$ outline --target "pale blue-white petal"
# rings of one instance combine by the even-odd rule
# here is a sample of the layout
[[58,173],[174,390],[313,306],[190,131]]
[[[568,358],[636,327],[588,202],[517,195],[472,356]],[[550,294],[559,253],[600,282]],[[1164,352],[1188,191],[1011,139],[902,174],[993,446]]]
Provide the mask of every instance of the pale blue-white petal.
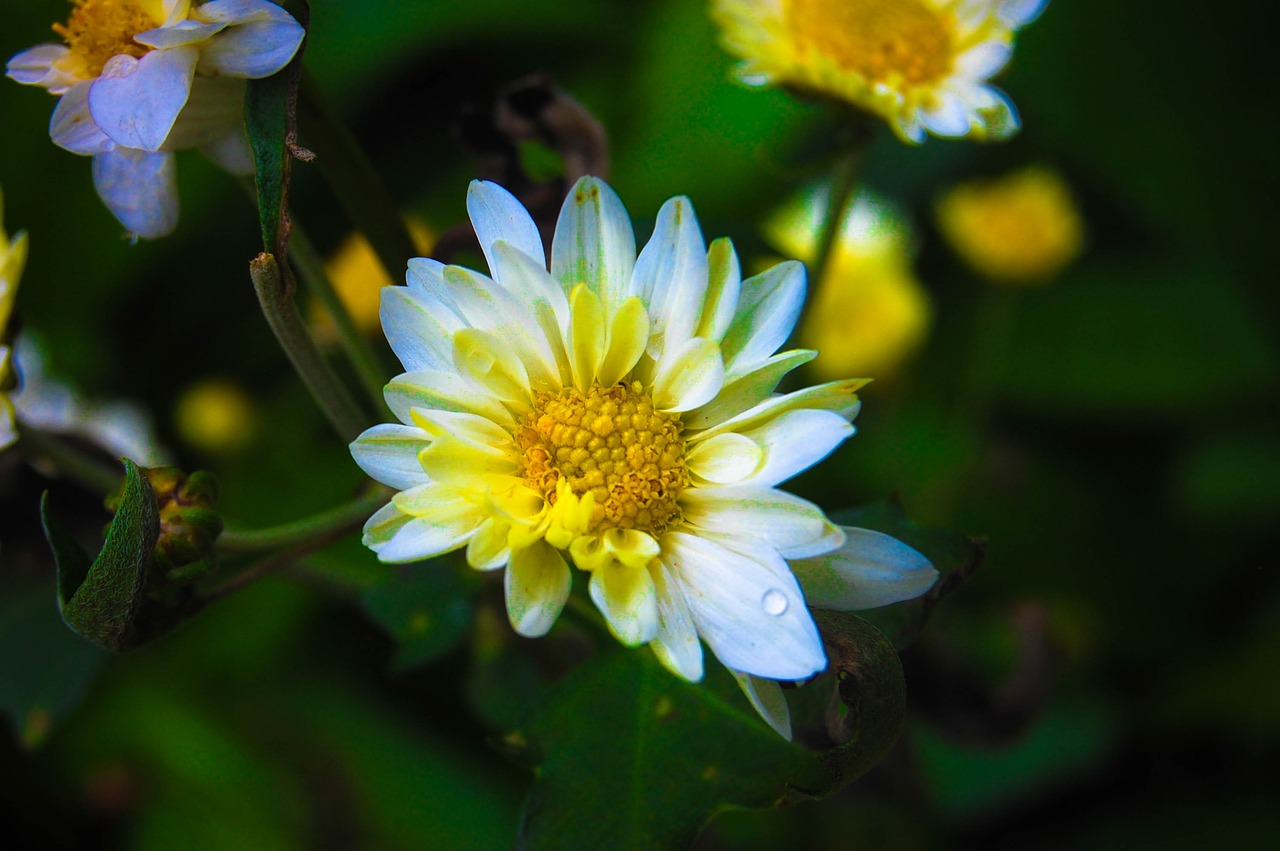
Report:
[[761,487],[773,487],[787,480],[821,461],[854,432],[854,428],[839,412],[803,409],[787,412],[763,425],[744,433],[762,447],[764,456],[760,469],[754,476],[741,484]]
[[937,136],[955,138],[968,134],[971,128],[973,116],[965,101],[954,91],[944,90],[936,96],[936,103],[921,111],[920,118],[926,128]]
[[205,21],[228,24],[227,28],[202,45],[199,68],[205,74],[257,79],[275,74],[291,61],[301,44],[305,33],[300,24],[282,8],[266,0],[216,0],[198,7],[197,14]]
[[779,683],[773,680],[754,676],[738,671],[730,670],[750,703],[765,722],[776,732],[787,740],[791,740],[792,734],[789,708],[783,691]]
[[1011,28],[1016,29],[1031,23],[1040,15],[1048,4],[1048,0],[1001,0],[998,15],[1002,23]]
[[149,151],[158,151],[166,140],[190,94],[198,53],[197,48],[187,46],[166,50],[153,50],[140,59],[121,54],[108,61],[89,91],[89,108],[98,127],[119,146]]
[[798,585],[783,561],[780,567],[770,560],[781,562],[776,553],[756,551],[747,556],[702,536],[679,531],[665,534],[662,541],[663,560],[682,589],[698,632],[719,659],[729,668],[772,679],[801,681],[827,667],[822,643]]
[[67,54],[69,48],[61,44],[42,44],[16,54],[8,60],[6,67],[6,76],[22,84],[45,87],[51,94],[59,95],[80,81],[75,77],[57,68],[55,62]]
[[686,414],[682,419],[688,429],[709,428],[732,418],[769,398],[783,377],[799,366],[812,360],[818,353],[813,350],[792,350],[772,356],[752,370],[725,384],[715,398],[699,408]]
[[784,344],[793,331],[805,298],[806,280],[803,264],[789,260],[743,282],[739,306],[722,344],[727,372],[731,378],[747,373],[765,361]]
[[504,577],[505,600],[509,619],[514,630],[522,636],[533,638],[545,635],[554,624],[568,599],[572,583],[572,576],[568,565],[561,553],[541,540],[527,548],[514,550]]
[[379,560],[385,563],[409,563],[424,560],[458,549],[466,544],[479,524],[472,516],[464,516],[452,522],[434,522],[421,518],[411,518],[385,543],[371,546],[375,551]]
[[628,215],[616,193],[600,179],[588,176],[579,179],[567,195],[558,219],[552,245],[551,272],[567,294],[578,284],[586,284],[599,296],[607,315],[612,315],[625,299],[636,257],[634,232]]
[[506,407],[483,388],[451,370],[424,370],[405,373],[392,379],[384,389],[384,398],[392,412],[405,424],[414,425],[411,410],[417,408],[474,413],[504,425],[514,425],[514,419]]
[[856,527],[844,527],[847,542],[837,551],[825,556],[791,561],[791,567],[799,580],[810,606],[823,609],[853,611],[875,608],[914,598],[928,591],[937,580],[938,572],[922,554],[889,535]]
[[997,41],[988,41],[980,44],[961,54],[956,60],[957,70],[964,76],[977,81],[984,81],[997,74],[1006,66],[1012,55],[1012,45]]
[[433,299],[404,287],[388,286],[381,289],[380,296],[380,314],[383,330],[390,346],[407,371],[430,370],[446,370],[452,367],[453,345],[453,333],[465,326],[458,318]]
[[55,144],[73,153],[84,156],[91,156],[104,153],[115,145],[97,126],[89,112],[88,95],[93,81],[86,81],[74,85],[63,94],[55,108],[50,123],[50,137]]
[[656,360],[660,360],[664,351],[681,347],[691,338],[700,318],[708,283],[707,249],[691,202],[685,196],[667,200],[659,212],[653,234],[636,261],[627,295],[640,297],[649,308],[650,330],[649,355]]
[[206,23],[194,20],[182,20],[171,25],[153,29],[134,35],[134,42],[158,49],[165,49],[204,42],[227,26],[227,23]]
[[505,285],[501,257],[496,254],[493,247],[495,242],[502,240],[532,258],[545,269],[545,253],[538,229],[525,207],[508,191],[496,183],[488,181],[472,180],[467,197],[467,210],[492,276]]
[[245,131],[244,111],[246,84],[243,80],[222,77],[212,78],[197,76],[193,81],[188,99],[164,142],[162,149],[175,151],[205,146],[226,138],[233,133]]
[[395,424],[379,424],[365,431],[348,447],[357,465],[372,478],[397,490],[405,490],[430,482],[418,458],[418,453],[429,444],[429,436],[420,428]]
[[92,166],[95,187],[101,199],[126,229],[134,235],[143,238],[158,238],[170,234],[177,225],[179,210],[173,152],[150,152],[121,147],[117,147],[110,151],[94,156]]
[[830,522],[818,505],[777,489],[742,486],[693,488],[687,490],[680,496],[680,503],[686,523],[705,531],[730,536],[737,534],[749,535],[765,542],[785,558],[799,558],[832,552],[845,543],[845,537],[838,526]]
[[652,650],[662,664],[678,676],[690,682],[699,682],[705,673],[702,647],[688,605],[678,584],[669,575],[670,568],[661,563],[657,568],[650,570],[657,594],[658,615],[659,623],[657,632],[650,644]]

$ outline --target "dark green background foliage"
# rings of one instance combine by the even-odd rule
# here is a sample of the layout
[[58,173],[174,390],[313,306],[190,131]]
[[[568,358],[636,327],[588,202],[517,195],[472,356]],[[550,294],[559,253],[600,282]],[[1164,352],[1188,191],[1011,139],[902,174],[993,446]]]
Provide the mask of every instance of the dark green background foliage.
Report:
[[[700,698],[641,653],[591,645],[592,623],[567,616],[550,637],[533,643],[511,636],[492,576],[474,576],[452,560],[391,572],[350,539],[208,608],[174,633],[117,658],[72,635],[57,619],[53,561],[40,535],[39,495],[47,487],[70,535],[88,544],[109,519],[94,497],[0,455],[0,807],[6,848],[508,848],[519,831],[532,847],[575,847],[575,836],[687,839],[709,809],[725,809],[697,839],[699,849],[1271,847],[1280,805],[1280,576],[1280,355],[1273,251],[1278,88],[1262,6],[1057,0],[1024,34],[1003,85],[1019,103],[1026,129],[1004,146],[934,141],[909,150],[882,133],[866,164],[866,183],[899,202],[916,222],[919,272],[935,304],[935,333],[908,372],[867,388],[857,436],[792,488],[834,511],[894,496],[920,526],[959,529],[989,540],[983,568],[943,602],[903,657],[908,715],[901,741],[864,779],[820,801],[805,799],[822,778],[813,758],[772,736],[717,670]],[[709,236],[730,235],[747,259],[768,254],[757,227],[777,199],[822,173],[830,122],[819,107],[734,86],[701,2],[318,0],[307,64],[405,207],[441,231],[463,219],[466,182],[475,170],[451,129],[510,80],[545,70],[600,119],[611,137],[612,180],[645,237],[664,198],[688,193]],[[30,231],[33,250],[18,302],[25,327],[40,337],[54,369],[96,398],[146,399],[182,466],[217,471],[228,522],[280,523],[344,502],[362,481],[273,344],[245,271],[262,238],[242,188],[194,154],[179,157],[184,219],[175,237],[130,247],[92,192],[88,162],[52,147],[45,134],[52,98],[8,82],[0,86],[0,174],[7,227]],[[960,179],[1049,163],[1071,182],[1089,224],[1088,252],[1051,287],[1010,295],[1010,342],[993,364],[977,411],[965,371],[985,290],[941,243],[929,216],[938,191]],[[246,453],[213,460],[183,446],[171,423],[174,401],[196,378],[232,376],[259,405],[261,428]],[[316,243],[328,251],[350,228],[313,166],[294,163],[294,202]],[[66,10],[59,0],[0,0],[0,55],[40,42]],[[911,627],[911,611],[871,619],[892,637]],[[964,546],[919,532],[921,549]],[[813,685],[792,694],[798,715],[813,698]],[[894,523],[883,503],[861,519]]]

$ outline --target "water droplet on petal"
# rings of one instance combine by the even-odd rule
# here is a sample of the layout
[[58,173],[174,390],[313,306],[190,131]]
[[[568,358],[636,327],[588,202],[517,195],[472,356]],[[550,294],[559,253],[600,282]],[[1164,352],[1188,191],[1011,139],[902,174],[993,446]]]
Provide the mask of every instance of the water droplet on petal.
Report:
[[777,589],[770,589],[763,596],[762,601],[762,605],[766,613],[773,616],[780,616],[786,612],[789,604],[786,595],[781,591]]

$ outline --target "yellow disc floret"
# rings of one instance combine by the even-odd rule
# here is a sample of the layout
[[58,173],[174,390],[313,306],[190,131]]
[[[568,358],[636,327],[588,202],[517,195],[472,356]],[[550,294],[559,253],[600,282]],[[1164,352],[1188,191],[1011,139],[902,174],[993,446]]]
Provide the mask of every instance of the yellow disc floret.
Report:
[[138,0],[74,0],[75,5],[66,24],[53,24],[53,30],[64,39],[72,55],[78,62],[77,73],[86,79],[98,76],[107,62],[114,56],[124,54],[140,58],[151,49],[134,41],[134,36],[157,27],[158,23]]
[[949,13],[943,13],[922,0],[786,0],[786,20],[798,49],[821,56],[843,70],[859,73],[870,82],[925,84],[941,80],[951,72],[954,58],[954,25]]
[[554,506],[562,481],[578,497],[592,505],[588,531],[610,528],[635,529],[656,536],[681,518],[677,498],[689,481],[679,417],[656,410],[651,396],[638,381],[604,387],[594,384],[585,395],[575,388],[538,395],[533,410],[515,430],[515,440],[521,452],[520,473],[528,485]]

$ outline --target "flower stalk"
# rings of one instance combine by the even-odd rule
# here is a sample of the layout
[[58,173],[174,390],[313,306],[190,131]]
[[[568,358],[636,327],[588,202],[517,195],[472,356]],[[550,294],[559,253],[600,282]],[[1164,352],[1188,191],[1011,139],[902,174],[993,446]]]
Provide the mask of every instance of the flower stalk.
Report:
[[809,271],[809,280],[815,286],[822,281],[838,239],[852,200],[857,191],[866,157],[874,137],[874,133],[868,117],[860,114],[853,114],[848,129],[849,136],[845,153],[839,159],[833,172],[828,200],[818,244],[812,258]]
[[344,441],[351,441],[364,429],[365,419],[348,390],[341,382],[308,333],[294,301],[292,281],[286,281],[274,256],[264,251],[250,265],[250,273],[262,311],[277,340],[314,399],[335,430]]
[[389,491],[382,487],[373,487],[351,502],[306,518],[272,527],[255,530],[226,529],[217,540],[217,549],[224,553],[251,553],[303,546],[336,534],[344,534],[358,527],[378,508],[386,502]]

